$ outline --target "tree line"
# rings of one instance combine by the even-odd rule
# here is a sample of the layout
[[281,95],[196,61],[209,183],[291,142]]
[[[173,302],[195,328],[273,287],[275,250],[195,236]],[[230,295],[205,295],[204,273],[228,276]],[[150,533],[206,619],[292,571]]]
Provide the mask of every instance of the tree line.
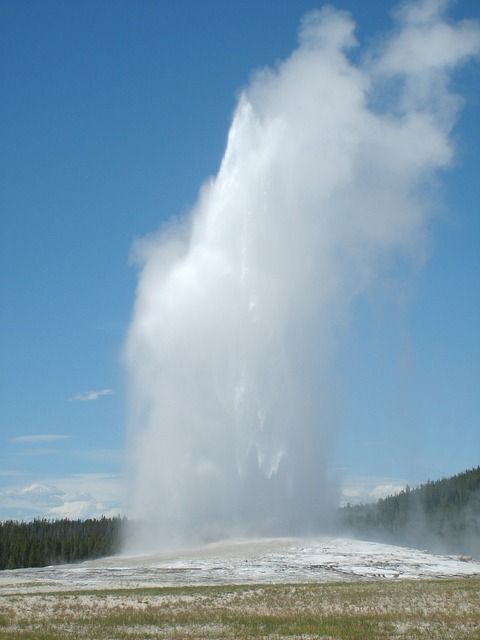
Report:
[[398,494],[370,503],[352,506],[348,505],[341,510],[340,518],[343,526],[353,535],[388,542],[423,548],[440,552],[466,554],[480,557],[480,466],[449,478],[427,483],[413,489],[407,487]]
[[99,519],[75,520],[63,519],[51,521],[46,519],[36,519],[32,522],[6,521],[0,523],[0,570],[9,569],[46,566],[54,564],[72,563],[114,554],[120,550],[122,531],[126,520],[120,517],[109,518],[103,517]]

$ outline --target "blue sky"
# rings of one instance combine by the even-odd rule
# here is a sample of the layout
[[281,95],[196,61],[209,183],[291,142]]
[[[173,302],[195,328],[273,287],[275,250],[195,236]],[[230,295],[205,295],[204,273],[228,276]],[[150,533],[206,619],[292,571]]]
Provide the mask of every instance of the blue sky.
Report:
[[[133,240],[155,231],[169,217],[185,214],[195,202],[202,182],[217,172],[239,90],[248,82],[252,71],[288,56],[295,45],[300,17],[322,3],[286,0],[234,3],[186,0],[173,2],[69,1],[22,2],[6,0],[0,6],[2,183],[1,194],[1,310],[0,518],[18,518],[36,515],[80,517],[116,513],[124,506],[122,482],[127,398],[121,354],[135,296],[136,271],[128,262]],[[384,490],[449,475],[480,464],[480,307],[478,289],[480,270],[479,168],[480,68],[470,63],[454,76],[454,85],[466,101],[454,133],[456,152],[454,165],[439,177],[435,216],[429,228],[429,260],[406,285],[402,302],[386,294],[359,301],[351,325],[343,330],[335,372],[339,411],[336,447],[331,457],[331,471],[344,479],[348,499],[373,498]],[[369,44],[390,25],[391,2],[340,0],[334,5],[353,12],[361,45]],[[480,8],[475,0],[459,0],[449,11],[452,19],[480,18]]]

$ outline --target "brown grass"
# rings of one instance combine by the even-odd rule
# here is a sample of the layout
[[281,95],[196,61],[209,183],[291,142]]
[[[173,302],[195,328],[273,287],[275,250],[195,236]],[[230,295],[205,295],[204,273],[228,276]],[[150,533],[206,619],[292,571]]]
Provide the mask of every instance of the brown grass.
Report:
[[118,640],[137,639],[188,639],[192,638],[245,640],[253,638],[283,639],[378,640],[382,639],[476,640],[480,638],[480,578],[419,581],[375,581],[320,584],[159,588],[31,594],[21,593],[0,596],[0,640],[56,640],[61,638]]

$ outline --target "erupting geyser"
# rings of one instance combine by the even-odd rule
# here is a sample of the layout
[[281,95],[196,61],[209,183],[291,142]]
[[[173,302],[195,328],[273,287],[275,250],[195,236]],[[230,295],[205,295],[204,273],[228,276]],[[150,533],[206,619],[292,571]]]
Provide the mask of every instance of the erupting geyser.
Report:
[[448,165],[453,154],[449,137],[460,100],[448,90],[448,74],[456,65],[479,51],[479,27],[471,21],[452,25],[442,20],[440,9],[446,2],[428,0],[399,10],[396,29],[379,49],[359,57],[351,15],[326,7],[307,15],[301,25],[298,49],[275,69],[258,71],[238,102],[220,171],[203,188],[190,218],[162,229],[157,236],[136,246],[136,258],[141,264],[136,305],[125,351],[131,379],[132,518],[145,523],[134,542],[142,546],[176,545],[237,535],[272,535],[310,533],[320,527],[331,500],[324,476],[334,423],[325,383],[337,325],[344,320],[353,300],[401,260],[421,254],[425,225],[430,213],[427,195],[435,171]]

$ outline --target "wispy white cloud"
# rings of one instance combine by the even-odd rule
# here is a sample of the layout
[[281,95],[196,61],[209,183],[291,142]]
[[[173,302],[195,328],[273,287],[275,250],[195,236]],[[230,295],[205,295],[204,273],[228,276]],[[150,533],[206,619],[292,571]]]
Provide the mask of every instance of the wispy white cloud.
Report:
[[65,452],[59,449],[42,447],[38,447],[34,448],[22,449],[19,453],[22,456],[32,457],[49,456],[61,454],[64,454]]
[[8,438],[8,442],[16,444],[29,444],[51,442],[59,441],[68,439],[71,437],[67,435],[57,434],[38,434],[34,435],[25,435]]
[[110,389],[102,389],[100,390],[93,390],[77,394],[69,399],[69,401],[94,401],[98,399],[103,396],[113,395],[113,391]]

